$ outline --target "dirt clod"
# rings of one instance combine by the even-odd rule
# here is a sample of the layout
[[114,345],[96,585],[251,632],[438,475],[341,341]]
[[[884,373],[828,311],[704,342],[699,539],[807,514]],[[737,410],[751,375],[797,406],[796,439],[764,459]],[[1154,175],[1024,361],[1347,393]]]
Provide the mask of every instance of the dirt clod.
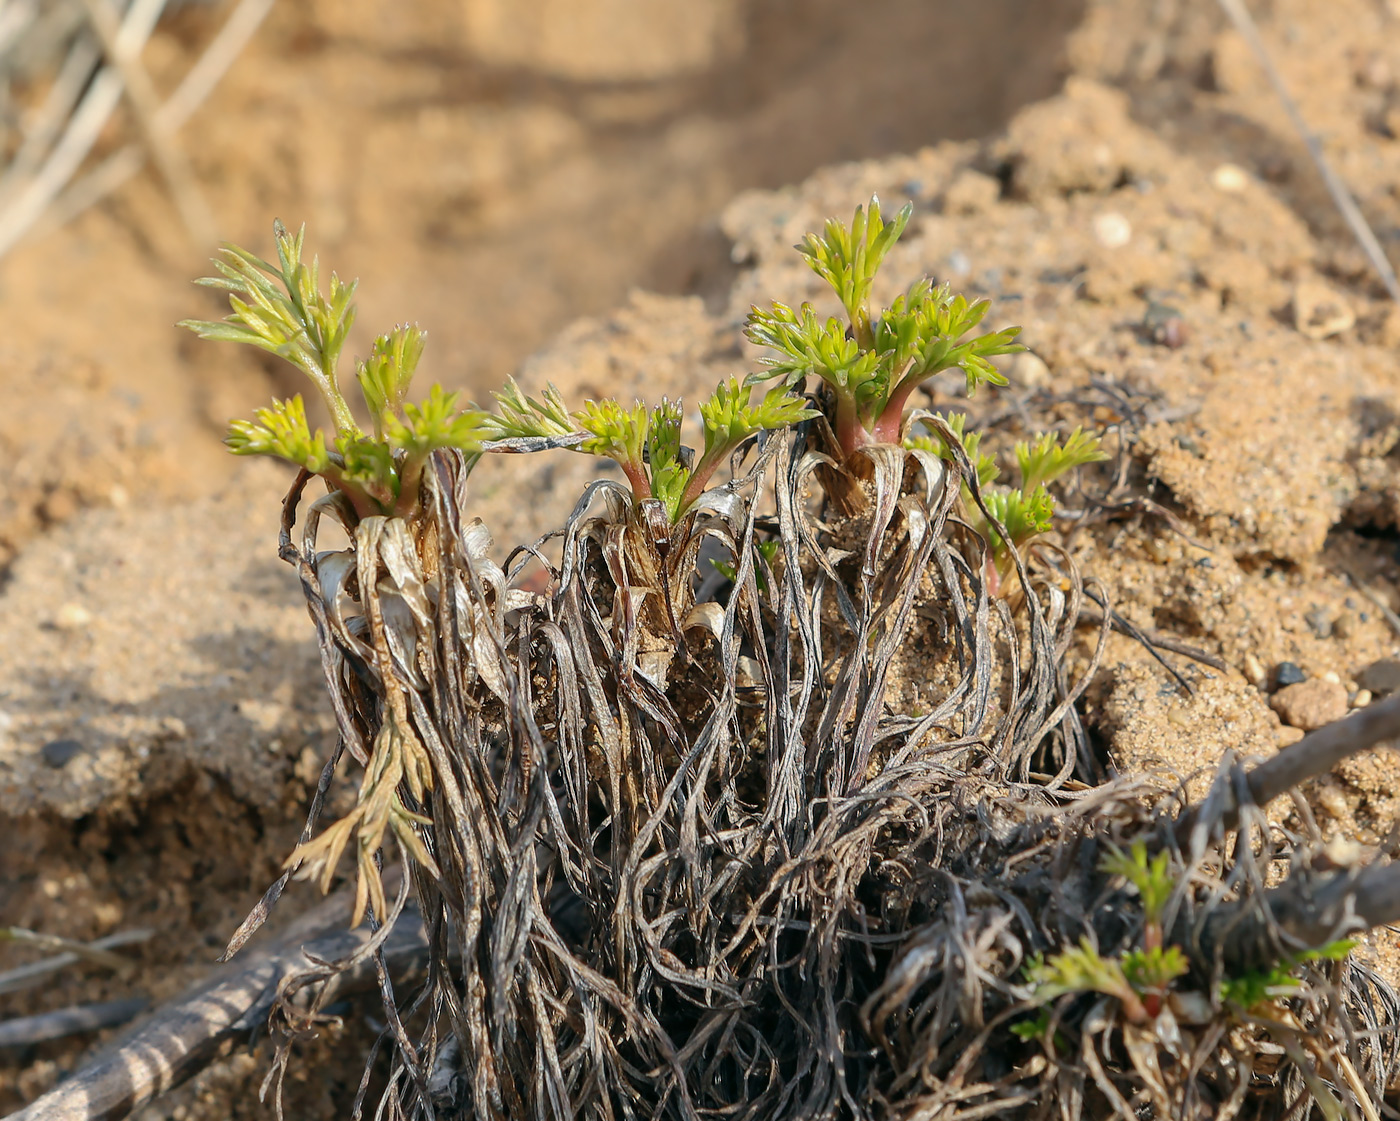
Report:
[[1318,678],[1284,687],[1271,698],[1271,705],[1285,723],[1292,727],[1308,731],[1314,730],[1345,716],[1348,709],[1347,692],[1340,683]]
[[1372,694],[1383,696],[1400,689],[1400,658],[1384,658],[1374,662],[1361,671],[1357,678],[1358,685]]
[[1301,282],[1294,288],[1292,305],[1295,325],[1301,333],[1312,339],[1319,340],[1338,335],[1354,326],[1356,320],[1355,313],[1341,295],[1326,285],[1316,282]]

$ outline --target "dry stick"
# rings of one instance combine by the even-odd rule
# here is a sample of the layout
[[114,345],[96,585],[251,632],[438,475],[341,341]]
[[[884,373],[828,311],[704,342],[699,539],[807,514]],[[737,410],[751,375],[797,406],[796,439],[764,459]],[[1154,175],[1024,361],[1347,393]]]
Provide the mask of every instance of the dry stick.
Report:
[[18,150],[0,175],[0,198],[9,199],[38,167],[71,114],[92,75],[92,71],[102,54],[88,36],[81,35],[73,43],[42,106],[24,132],[24,138]]
[[[1202,968],[1211,969],[1218,960],[1228,972],[1269,968],[1287,954],[1303,948],[1315,948],[1351,933],[1400,920],[1400,864],[1383,864],[1322,876],[1306,870],[1295,873],[1283,884],[1265,893],[1262,898],[1224,905],[1209,913],[1194,931],[1183,914],[1172,938],[1191,947],[1192,957]],[[1343,759],[1400,735],[1400,693],[1315,731],[1250,771],[1244,780],[1250,800],[1261,808],[1308,779],[1325,773]],[[1175,826],[1177,844],[1188,848],[1203,811],[1199,804],[1184,812]],[[1236,828],[1241,807],[1233,800],[1226,805],[1220,818],[1223,831]]]
[[[9,941],[67,953],[114,970],[122,970],[133,964],[130,959],[114,953],[104,947],[18,927],[0,927],[0,942]],[[151,932],[143,931],[144,937],[149,939]]]
[[[345,959],[372,936],[368,928],[347,929],[352,899],[348,891],[326,901],[296,921],[282,940],[234,965],[217,968],[206,982],[157,1010],[150,1018],[102,1050],[68,1079],[12,1117],[8,1121],[111,1121],[124,1117],[195,1074],[217,1058],[223,1044],[262,1026],[285,978],[305,968],[308,955],[321,960]],[[418,972],[426,965],[428,946],[418,915],[404,914],[381,949],[388,969],[397,978]],[[372,960],[337,976],[332,982],[335,996],[374,988],[377,982]]]
[[[0,215],[0,256],[9,251],[42,213],[52,199],[70,179],[89,151],[115,107],[121,93],[122,81],[114,67],[105,65],[90,83],[64,134],[50,153],[42,168]],[[119,41],[124,50],[136,50],[149,38],[166,0],[133,0],[121,24]]]
[[1192,959],[1209,971],[1218,960],[1228,975],[1265,970],[1299,950],[1320,948],[1337,939],[1400,920],[1400,864],[1389,863],[1325,875],[1300,870],[1261,897],[1224,905],[1208,913],[1194,932],[1184,916],[1179,922],[1173,938],[1190,946]]
[[0,1021],[0,1047],[23,1047],[81,1032],[92,1031],[125,1023],[148,1008],[150,1001],[143,996],[76,1006],[35,1015]]
[[117,18],[108,0],[83,0],[91,24],[98,34],[108,59],[119,70],[127,98],[149,151],[175,202],[191,240],[200,247],[211,244],[216,236],[213,216],[198,186],[196,178],[186,156],[159,124],[160,100],[151,79],[139,60],[139,51],[131,48],[122,38]]
[[[27,989],[41,982],[44,977],[74,965],[85,958],[90,959],[116,947],[148,941],[153,935],[153,930],[138,929],[114,934],[87,944],[75,943],[65,939],[53,939],[47,936],[26,939],[30,941],[41,941],[51,946],[61,942],[68,949],[54,956],[0,973],[0,994]],[[13,928],[8,932],[11,940],[27,940],[22,937],[13,938]],[[126,958],[117,958],[122,965],[131,964]],[[0,940],[6,940],[6,932],[0,929]]]
[[[172,134],[181,127],[204,101],[248,43],[271,9],[276,0],[242,0],[199,59],[155,116],[155,123],[165,134]],[[140,171],[145,161],[145,152],[139,143],[129,143],[107,158],[92,171],[69,185],[34,226],[36,236],[60,228],[114,191]]]
[[1242,0],[1219,0],[1219,4],[1251,48],[1319,172],[1335,204],[1393,300],[1400,303],[1400,283],[1394,269],[1346,185],[1330,165],[1317,138],[1309,129],[1270,57],[1254,22]]
[[[1400,692],[1309,734],[1250,771],[1245,780],[1253,803],[1261,808],[1306,780],[1327,772],[1340,761],[1385,740],[1400,737]],[[1177,821],[1175,832],[1178,844],[1187,848],[1193,830],[1199,820],[1202,807],[1198,805],[1186,810]],[[1222,828],[1227,831],[1238,826],[1239,806],[1231,802],[1222,816]]]

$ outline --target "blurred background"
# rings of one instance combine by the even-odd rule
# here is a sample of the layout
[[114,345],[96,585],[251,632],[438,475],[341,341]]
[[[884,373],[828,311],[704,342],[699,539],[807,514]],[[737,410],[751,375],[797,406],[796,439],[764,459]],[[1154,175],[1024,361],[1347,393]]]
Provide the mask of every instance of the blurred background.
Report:
[[0,152],[0,378],[9,405],[0,417],[0,449],[12,465],[12,504],[0,516],[0,566],[34,533],[84,505],[189,496],[234,467],[218,443],[227,419],[300,387],[276,360],[202,344],[171,326],[180,317],[220,315],[221,301],[191,286],[221,238],[270,255],[272,218],[307,226],[308,244],[343,275],[363,278],[355,353],[394,322],[418,320],[431,334],[423,376],[483,397],[572,318],[617,306],[630,288],[714,296],[726,290],[732,270],[715,215],[738,190],[796,182],[820,166],[992,133],[1020,106],[1053,93],[1062,77],[1064,39],[1081,14],[1079,0],[869,0],[427,0],[397,5],[375,0],[0,0]]

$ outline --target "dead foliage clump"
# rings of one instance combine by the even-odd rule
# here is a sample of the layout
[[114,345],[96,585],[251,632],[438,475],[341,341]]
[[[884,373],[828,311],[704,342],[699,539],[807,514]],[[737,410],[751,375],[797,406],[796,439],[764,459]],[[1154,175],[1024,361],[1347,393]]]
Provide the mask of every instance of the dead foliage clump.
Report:
[[[1183,821],[1178,791],[1142,780],[1103,782],[1073,705],[1085,681],[1066,679],[1065,656],[1088,613],[1103,640],[1112,610],[1082,612],[1085,585],[1063,553],[1016,561],[1020,595],[995,599],[984,586],[985,544],[954,516],[958,477],[970,469],[889,448],[871,452],[860,548],[837,548],[824,517],[816,423],[749,442],[735,457],[735,478],[665,530],[618,483],[593,483],[560,533],[495,564],[484,527],[468,518],[467,459],[454,451],[433,456],[421,519],[355,518],[335,492],[308,503],[293,542],[306,476],[287,498],[282,552],[300,568],[340,726],[342,751],[327,766],[322,793],[346,754],[366,770],[357,809],[297,851],[301,868],[329,883],[343,848],[357,851],[359,900],[376,933],[347,965],[371,961],[392,928],[417,908],[431,948],[427,980],[401,992],[379,964],[391,1061],[381,1117],[871,1117],[1286,1116],[1373,1117],[1395,1070],[1395,993],[1344,954],[1309,955],[1376,918],[1354,904],[1363,874],[1263,820],[1241,767],[1225,760],[1213,798]],[[891,662],[936,619],[956,681],[927,713],[895,712],[886,689]],[[1043,978],[1073,950],[1119,973],[1155,932],[1183,962],[1162,984],[1055,991]],[[320,1005],[290,996],[341,967],[325,963],[284,985],[276,1081],[297,1031],[310,1029]],[[1160,911],[1104,857],[1137,848],[1173,885]],[[1316,921],[1306,935],[1274,919],[1283,891]],[[391,832],[407,875],[386,894],[381,842]],[[317,552],[318,527],[328,517],[347,529],[350,549]],[[234,941],[237,947],[275,899],[285,876]],[[1330,891],[1341,909],[1321,915],[1307,903]],[[527,591],[527,568],[546,569],[546,591]]]

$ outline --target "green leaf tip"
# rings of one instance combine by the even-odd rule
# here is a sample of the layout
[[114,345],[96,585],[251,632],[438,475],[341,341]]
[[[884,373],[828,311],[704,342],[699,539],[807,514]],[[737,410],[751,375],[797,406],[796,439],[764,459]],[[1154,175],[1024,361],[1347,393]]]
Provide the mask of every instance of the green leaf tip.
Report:
[[821,234],[809,234],[797,248],[814,272],[827,281],[846,312],[846,321],[820,317],[809,303],[796,310],[775,301],[769,309],[752,308],[744,326],[747,338],[774,353],[763,360],[769,378],[781,378],[789,388],[811,374],[830,384],[836,401],[835,432],[846,455],[871,442],[896,443],[901,437],[903,411],[912,392],[925,381],[946,369],[962,369],[970,396],[983,384],[1007,384],[990,359],[1025,349],[1015,342],[1020,328],[1012,327],[973,335],[989,311],[989,300],[973,301],[925,278],[917,281],[882,311],[871,306],[871,293],[877,271],[911,219],[912,203],[903,207],[893,221],[884,221],[877,197],[857,209],[850,224],[828,219]]
[[272,406],[258,409],[255,421],[236,420],[231,422],[224,442],[236,455],[269,455],[283,458],[316,474],[324,473],[331,466],[324,435],[318,428],[313,433],[308,424],[303,400],[299,394],[283,401],[274,401]]
[[426,333],[416,325],[401,325],[374,340],[369,356],[356,363],[356,379],[371,421],[371,434],[362,432],[339,385],[338,363],[355,318],[356,281],[344,282],[333,271],[323,288],[318,259],[305,260],[305,226],[292,233],[279,220],[274,223],[275,264],[233,244],[224,245],[214,263],[217,274],[197,283],[228,293],[230,313],[223,321],[185,320],[180,324],[206,339],[244,343],[276,354],[297,366],[312,381],[333,421],[333,436],[311,431],[300,395],[258,411],[255,421],[232,421],[226,442],[235,454],[276,455],[325,478],[329,485],[346,493],[359,515],[407,513],[419,503],[418,489],[426,457],[437,449],[454,448],[474,455],[492,431],[484,413],[458,408],[459,395],[433,386],[425,400],[415,404],[406,399],[424,351]]

